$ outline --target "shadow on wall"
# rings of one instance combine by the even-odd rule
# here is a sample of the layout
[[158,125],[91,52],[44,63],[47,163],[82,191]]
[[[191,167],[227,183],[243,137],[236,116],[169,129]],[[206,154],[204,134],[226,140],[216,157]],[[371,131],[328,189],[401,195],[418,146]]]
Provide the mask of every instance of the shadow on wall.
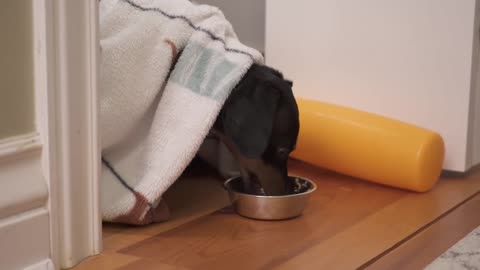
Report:
[[226,17],[234,27],[235,31],[242,43],[258,50],[263,53],[265,49],[265,0],[244,0],[240,1],[236,0],[197,0],[197,2],[214,6],[220,8]]

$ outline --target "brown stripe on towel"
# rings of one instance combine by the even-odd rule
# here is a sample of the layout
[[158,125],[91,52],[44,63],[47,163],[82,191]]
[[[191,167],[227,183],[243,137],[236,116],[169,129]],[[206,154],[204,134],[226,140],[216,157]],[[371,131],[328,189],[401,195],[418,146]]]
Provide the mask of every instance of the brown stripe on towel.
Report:
[[168,220],[170,216],[169,210],[167,206],[163,200],[160,201],[157,207],[153,208],[146,198],[141,193],[134,191],[134,195],[136,199],[134,205],[131,210],[127,213],[119,216],[112,221],[118,223],[123,223],[135,225],[144,225],[149,224],[153,222],[160,222]]
[[177,46],[176,46],[174,42],[168,39],[165,39],[164,42],[166,43],[170,46],[172,55],[169,71],[167,77],[170,77],[170,75],[174,68],[176,63],[177,62],[180,55],[178,52]]
[[176,45],[171,40],[167,39],[163,41],[165,42],[169,45],[170,45],[172,53],[172,59],[175,59],[177,55],[178,51]]

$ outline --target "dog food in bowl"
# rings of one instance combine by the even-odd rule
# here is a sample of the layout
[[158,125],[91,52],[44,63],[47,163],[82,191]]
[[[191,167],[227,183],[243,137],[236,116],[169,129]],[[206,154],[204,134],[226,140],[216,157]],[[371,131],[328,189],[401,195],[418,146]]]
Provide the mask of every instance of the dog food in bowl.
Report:
[[264,220],[279,220],[293,218],[301,215],[307,204],[311,193],[315,191],[316,187],[315,183],[307,179],[293,176],[288,177],[292,182],[294,188],[292,194],[277,196],[254,195],[243,192],[243,183],[241,177],[235,177],[227,180],[224,185],[228,192],[234,208],[239,215],[250,218]]

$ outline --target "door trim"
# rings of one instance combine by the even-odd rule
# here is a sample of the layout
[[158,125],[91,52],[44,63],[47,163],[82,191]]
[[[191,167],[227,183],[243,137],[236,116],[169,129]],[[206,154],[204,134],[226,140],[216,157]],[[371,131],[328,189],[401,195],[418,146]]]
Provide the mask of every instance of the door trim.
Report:
[[99,52],[98,27],[98,0],[75,1],[65,0],[34,0],[34,15],[35,85],[37,96],[37,111],[40,116],[37,120],[44,147],[43,156],[44,173],[48,181],[50,194],[49,206],[50,214],[51,248],[52,260],[57,268],[70,268],[89,256],[97,254],[101,251],[101,217],[99,201],[100,145],[98,123],[98,114],[97,79]]

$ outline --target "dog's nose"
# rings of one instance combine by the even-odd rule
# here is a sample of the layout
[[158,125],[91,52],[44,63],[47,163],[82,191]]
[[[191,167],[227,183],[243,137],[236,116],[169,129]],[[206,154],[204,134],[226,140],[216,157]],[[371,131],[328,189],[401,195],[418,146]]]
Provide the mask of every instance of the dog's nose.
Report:
[[287,165],[285,162],[284,166],[275,166],[260,160],[252,161],[243,163],[247,166],[242,166],[241,173],[243,180],[244,188],[245,192],[253,194],[261,195],[276,196],[288,194],[290,189],[289,180],[287,174]]
[[276,196],[288,194],[290,184],[289,186],[288,181],[288,177],[282,173],[278,171],[271,171],[271,172],[258,178],[259,181],[266,195],[271,196]]

